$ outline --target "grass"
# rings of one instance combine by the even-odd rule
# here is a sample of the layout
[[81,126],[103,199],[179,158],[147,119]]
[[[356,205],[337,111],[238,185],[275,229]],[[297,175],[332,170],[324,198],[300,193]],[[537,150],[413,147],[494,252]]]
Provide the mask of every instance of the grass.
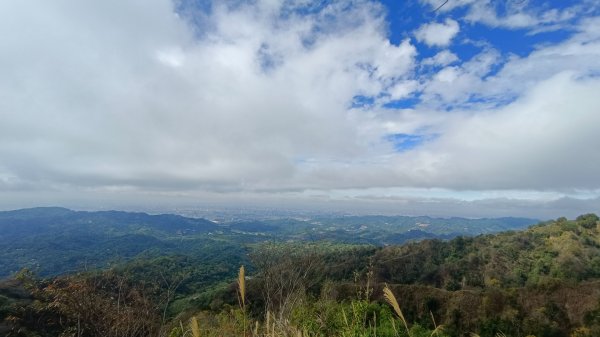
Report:
[[200,337],[200,331],[198,321],[196,317],[194,315],[191,320],[191,330],[193,337]]
[[243,333],[244,337],[246,336],[247,328],[246,305],[245,299],[246,295],[245,276],[245,269],[243,265],[239,268],[238,279],[238,298],[241,311],[242,309],[243,321]]
[[[379,306],[376,302],[369,301],[362,297],[347,303],[328,301],[322,302],[320,306],[312,307],[310,303],[300,301],[295,313],[302,316],[279,317],[267,311],[263,320],[249,319],[248,314],[247,289],[245,268],[241,265],[237,279],[237,291],[238,307],[215,316],[205,313],[199,313],[189,319],[188,327],[185,331],[182,325],[179,333],[171,334],[170,337],[215,337],[219,336],[254,337],[323,337],[328,336],[351,337],[443,337],[442,325],[437,325],[432,313],[430,313],[435,329],[431,331],[416,324],[409,326],[396,297],[387,284],[383,289],[383,296],[387,304],[391,307],[391,312],[384,306],[380,306],[384,311],[369,311],[372,305]],[[395,328],[399,320],[404,327],[403,331],[399,331]],[[200,329],[200,321],[205,321],[202,329]]]
[[390,289],[387,284],[386,284],[383,290],[384,296],[385,299],[388,303],[394,310],[394,311],[403,323],[407,332],[408,336],[410,336],[410,332],[409,327],[405,318],[401,310],[396,298],[393,293]]

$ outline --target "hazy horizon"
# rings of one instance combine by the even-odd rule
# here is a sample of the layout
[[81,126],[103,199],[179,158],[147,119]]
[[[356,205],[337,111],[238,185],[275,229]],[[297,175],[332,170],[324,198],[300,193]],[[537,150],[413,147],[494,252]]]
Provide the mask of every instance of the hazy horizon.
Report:
[[194,217],[216,218],[220,215],[251,219],[272,216],[282,217],[323,216],[357,216],[372,215],[395,216],[426,216],[440,218],[460,217],[467,218],[485,218],[522,217],[543,220],[549,220],[564,217],[571,219],[583,214],[596,212],[596,201],[591,201],[586,205],[577,200],[567,198],[546,203],[539,203],[532,201],[525,205],[523,201],[499,200],[466,201],[447,200],[378,201],[366,200],[323,200],[319,202],[314,200],[274,200],[256,201],[238,200],[193,202],[167,199],[140,200],[136,203],[113,200],[90,200],[86,202],[67,202],[17,203],[13,206],[9,203],[3,203],[0,211],[9,211],[21,209],[41,207],[62,207],[78,211],[103,211],[112,210],[161,214],[166,213]]

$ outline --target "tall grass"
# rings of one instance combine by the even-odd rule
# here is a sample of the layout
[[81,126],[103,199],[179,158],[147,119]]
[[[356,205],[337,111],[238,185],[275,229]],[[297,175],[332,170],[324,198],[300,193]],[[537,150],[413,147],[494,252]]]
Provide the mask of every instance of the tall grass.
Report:
[[438,336],[441,334],[444,328],[444,326],[442,325],[437,325],[433,314],[430,310],[430,315],[434,326],[434,330],[432,331],[431,336],[437,335]]
[[246,336],[247,327],[246,308],[246,303],[245,299],[246,295],[245,276],[245,269],[243,265],[240,268],[238,276],[238,299],[239,305],[243,315],[243,333],[244,337]]
[[191,329],[193,337],[200,337],[200,331],[198,321],[196,317],[192,317],[190,325],[191,325]]
[[[432,313],[430,313],[435,329],[431,331],[423,328],[419,325],[409,326],[396,297],[386,283],[383,290],[384,300],[392,307],[392,314],[383,306],[376,304],[376,308],[383,311],[370,311],[371,302],[366,299],[364,293],[360,293],[359,298],[348,303],[328,302],[314,306],[305,302],[298,304],[297,311],[292,316],[284,317],[278,317],[268,310],[265,315],[264,320],[256,320],[250,318],[245,269],[242,265],[237,276],[237,296],[239,308],[213,317],[205,313],[190,317],[185,331],[183,324],[171,333],[170,337],[223,337],[227,336],[262,337],[320,337],[327,336],[350,337],[402,336],[415,337],[440,337],[444,336],[441,325],[437,325]],[[366,294],[370,294],[370,282],[366,282],[368,286]],[[201,332],[199,321],[205,322]],[[404,325],[405,331],[399,326]],[[379,316],[379,312],[386,316]]]
[[401,310],[397,300],[393,293],[390,289],[387,284],[386,284],[383,290],[385,300],[391,305],[397,315],[403,323],[407,332],[408,336],[410,336],[410,331],[406,320]]

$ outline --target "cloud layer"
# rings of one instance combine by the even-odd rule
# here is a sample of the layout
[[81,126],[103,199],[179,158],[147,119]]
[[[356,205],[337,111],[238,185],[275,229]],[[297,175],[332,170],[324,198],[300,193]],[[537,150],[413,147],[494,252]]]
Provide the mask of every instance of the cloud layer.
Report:
[[[442,11],[469,5],[465,16],[425,22],[398,43],[390,43],[388,13],[381,3],[365,1],[319,5],[301,1],[214,2],[203,8],[185,2],[128,0],[79,3],[65,1],[0,2],[0,120],[0,192],[5,200],[17,192],[25,198],[48,193],[76,199],[81,195],[142,195],[206,197],[215,193],[232,197],[259,194],[267,198],[290,193],[305,201],[308,190],[344,199],[344,191],[379,188],[443,189],[461,200],[460,191],[478,191],[483,199],[486,190],[507,191],[501,198],[513,198],[515,191],[553,191],[558,198],[583,194],[594,199],[600,189],[600,134],[594,129],[600,122],[597,94],[600,90],[600,45],[599,18],[592,16],[568,24],[576,27],[568,39],[540,46],[526,56],[512,55],[487,44],[468,60],[447,49],[455,43],[474,43],[456,40],[463,23],[527,28],[543,19],[546,26],[564,23],[575,9],[531,12],[501,14],[481,2],[456,2]],[[416,135],[419,143],[400,150],[396,135]],[[423,57],[418,42],[439,49],[433,56]],[[417,98],[420,103],[405,107],[401,102]]]

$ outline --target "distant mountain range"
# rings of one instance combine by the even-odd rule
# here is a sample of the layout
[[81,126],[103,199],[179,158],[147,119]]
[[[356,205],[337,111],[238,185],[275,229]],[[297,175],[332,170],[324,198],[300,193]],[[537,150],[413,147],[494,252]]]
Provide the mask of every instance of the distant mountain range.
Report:
[[458,236],[472,236],[480,234],[523,229],[539,221],[534,219],[518,218],[478,219],[393,216],[368,216],[288,218],[217,223],[205,219],[185,217],[171,214],[151,215],[145,213],[114,211],[85,212],[56,207],[43,207],[0,212],[0,277],[5,277],[25,267],[32,269],[41,275],[56,275],[89,268],[104,267],[109,264],[139,256],[158,256],[176,254],[201,258],[210,256],[215,264],[222,258],[232,259],[231,254],[217,253],[226,251],[238,253],[242,259],[244,245],[264,241],[328,241],[348,243],[377,245],[398,244],[426,239],[448,239]]

